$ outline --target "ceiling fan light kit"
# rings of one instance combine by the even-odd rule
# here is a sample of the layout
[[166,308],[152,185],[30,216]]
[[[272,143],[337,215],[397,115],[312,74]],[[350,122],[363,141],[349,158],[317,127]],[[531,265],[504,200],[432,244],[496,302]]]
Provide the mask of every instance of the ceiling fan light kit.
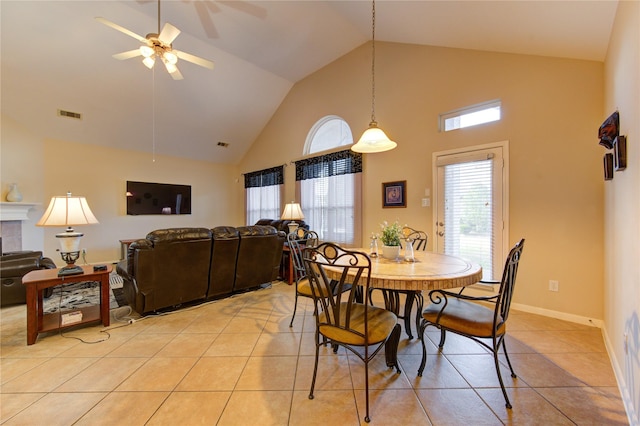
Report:
[[211,61],[183,52],[178,51],[173,49],[172,44],[181,31],[170,23],[166,23],[160,32],[160,0],[158,0],[158,33],[150,33],[143,37],[121,26],[101,17],[94,18],[102,23],[127,35],[134,38],[144,44],[137,49],[128,51],[113,55],[114,59],[123,60],[141,56],[143,57],[142,63],[149,69],[153,68],[157,58],[161,59],[172,78],[176,80],[184,79],[177,66],[178,58],[212,70],[215,65]]

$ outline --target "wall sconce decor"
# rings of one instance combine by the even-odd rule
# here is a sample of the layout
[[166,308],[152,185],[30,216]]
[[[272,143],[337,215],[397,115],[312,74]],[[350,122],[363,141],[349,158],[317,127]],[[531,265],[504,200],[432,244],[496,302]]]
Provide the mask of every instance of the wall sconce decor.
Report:
[[620,171],[626,169],[627,163],[627,147],[626,138],[624,135],[620,135],[615,138],[613,143],[614,159],[614,171]]
[[604,168],[604,177],[605,181],[608,180],[612,180],[613,178],[613,154],[611,153],[605,153],[604,158],[603,156]]

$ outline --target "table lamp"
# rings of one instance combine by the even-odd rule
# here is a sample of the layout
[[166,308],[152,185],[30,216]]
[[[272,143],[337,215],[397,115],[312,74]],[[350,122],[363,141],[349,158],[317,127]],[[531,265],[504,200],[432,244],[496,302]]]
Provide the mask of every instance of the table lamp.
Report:
[[79,258],[80,252],[80,240],[84,233],[74,231],[73,226],[99,223],[89,207],[85,197],[73,196],[68,192],[66,196],[53,196],[47,209],[36,225],[46,227],[63,226],[67,227],[66,231],[55,235],[59,239],[61,256],[67,265],[59,270],[58,276],[82,274],[84,270],[79,266],[75,265],[75,261]]
[[294,232],[300,225],[294,220],[300,220],[304,219],[304,215],[301,209],[300,204],[292,201],[291,203],[285,205],[284,211],[281,217],[282,220],[289,220],[293,221],[288,224],[289,229],[289,233]]

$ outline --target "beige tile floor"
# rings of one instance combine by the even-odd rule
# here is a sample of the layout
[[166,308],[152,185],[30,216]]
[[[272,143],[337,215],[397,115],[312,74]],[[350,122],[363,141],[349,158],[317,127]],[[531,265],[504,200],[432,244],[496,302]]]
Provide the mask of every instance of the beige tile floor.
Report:
[[[268,288],[165,315],[147,317],[130,325],[113,321],[106,341],[86,344],[69,336],[76,336],[89,343],[107,338],[102,326],[86,326],[73,331],[40,335],[35,345],[26,346],[25,306],[15,306],[1,309],[0,408],[1,424],[14,425],[349,425],[364,424],[364,372],[362,362],[341,349],[337,355],[323,348],[314,400],[308,398],[314,358],[314,321],[311,303],[302,297],[293,328],[289,328],[294,298],[293,288],[281,282]],[[428,360],[423,378],[415,375],[422,355],[418,339],[408,340],[403,332],[399,351],[400,375],[385,366],[383,353],[370,365],[371,424],[386,425],[601,425],[628,424],[600,329],[515,311],[510,318],[508,348],[518,379],[510,379],[506,366],[503,374],[514,409],[506,410],[490,354],[476,343],[449,334],[442,354],[437,353],[437,333],[428,331]]]

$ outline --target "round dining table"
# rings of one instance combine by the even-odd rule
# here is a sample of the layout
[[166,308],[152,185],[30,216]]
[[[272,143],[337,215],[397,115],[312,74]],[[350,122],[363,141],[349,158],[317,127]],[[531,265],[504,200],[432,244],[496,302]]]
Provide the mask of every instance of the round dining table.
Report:
[[[382,290],[386,308],[398,315],[400,310],[400,294],[406,294],[405,307],[405,328],[410,338],[412,338],[408,317],[414,300],[418,296],[418,313],[422,308],[422,292],[440,289],[460,288],[474,284],[482,279],[482,267],[478,264],[459,257],[439,253],[424,251],[414,251],[414,261],[410,262],[405,260],[402,254],[397,259],[388,259],[379,255],[371,258],[370,288]],[[387,365],[391,366],[396,365],[397,352],[400,336],[400,329],[399,324],[389,339],[385,350]],[[357,248],[347,249],[369,253],[369,249]]]

